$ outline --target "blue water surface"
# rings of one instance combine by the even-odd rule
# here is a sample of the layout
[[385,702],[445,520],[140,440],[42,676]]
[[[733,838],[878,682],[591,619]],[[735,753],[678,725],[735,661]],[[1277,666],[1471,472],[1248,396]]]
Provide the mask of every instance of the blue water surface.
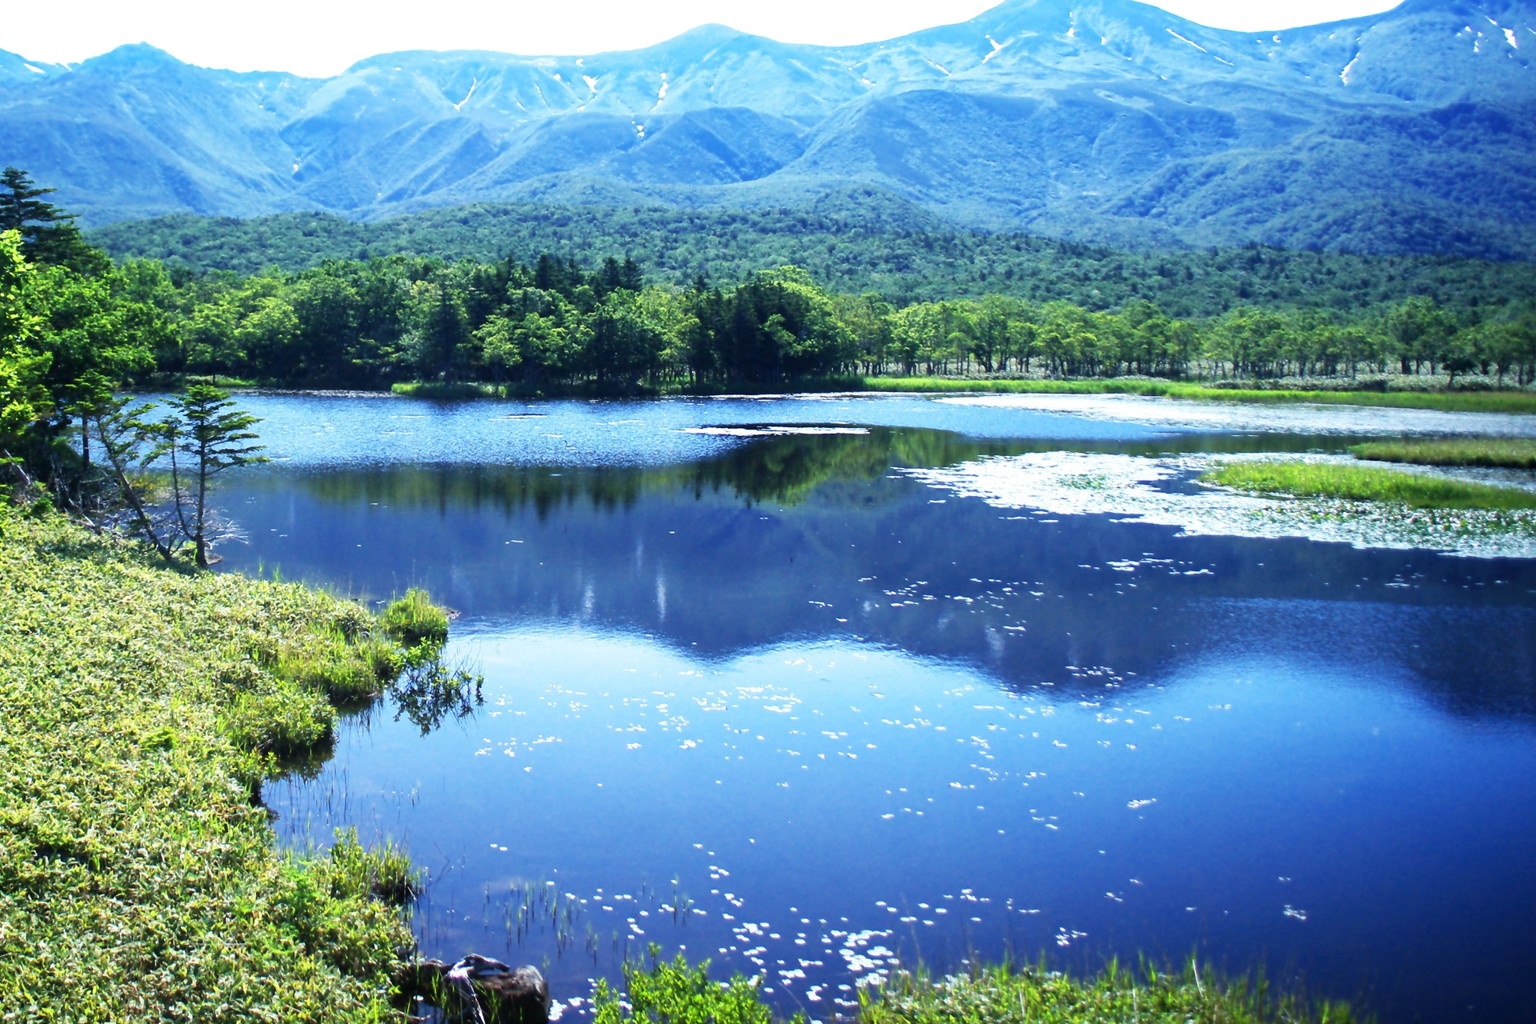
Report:
[[[245,399],[276,462],[227,476],[218,497],[249,541],[220,547],[230,567],[325,584],[372,602],[420,584],[458,612],[448,656],[484,676],[479,703],[428,728],[388,701],[347,720],[328,764],[265,789],[285,842],[324,844],[339,825],[404,843],[429,877],[414,920],[423,953],[453,959],[468,951],[544,966],[564,1013],[581,1015],[591,983],[652,944],[761,979],[776,1007],[825,1019],[852,1007],[857,985],[919,962],[940,970],[1012,956],[1079,971],[1145,956],[1176,965],[1192,952],[1235,974],[1257,969],[1320,996],[1357,1001],[1386,1021],[1523,1021],[1536,905],[1536,565],[1288,540],[1181,536],[1177,529],[1096,515],[1042,516],[959,498],[891,471],[1055,447],[1137,453],[1187,449],[1296,449],[1348,440],[1180,435],[1151,427],[900,397],[439,404],[381,397],[252,396]],[[794,424],[868,429],[806,435],[783,431]]]

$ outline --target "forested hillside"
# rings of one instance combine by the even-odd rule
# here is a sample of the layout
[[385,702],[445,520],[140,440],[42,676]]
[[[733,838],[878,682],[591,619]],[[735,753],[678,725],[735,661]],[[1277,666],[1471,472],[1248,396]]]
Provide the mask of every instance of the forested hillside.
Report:
[[756,272],[791,264],[805,269],[821,286],[847,295],[873,292],[895,305],[1000,294],[1037,303],[1061,299],[1100,312],[1145,299],[1177,317],[1211,317],[1243,305],[1331,310],[1357,315],[1421,295],[1464,315],[1536,294],[1536,266],[1435,256],[1364,256],[1251,246],[1190,252],[1110,248],[1023,235],[954,231],[911,205],[856,191],[808,208],[759,211],[680,211],[667,208],[480,204],[365,224],[326,214],[286,214],[245,220],[178,215],[96,229],[87,236],[117,258],[162,260],[173,274],[227,271],[247,275],[273,268],[288,272],[310,270],[329,260],[366,260],[396,254],[450,261],[532,260],[546,252],[594,271],[605,256],[634,259],[652,284],[690,286],[698,279],[730,287]]

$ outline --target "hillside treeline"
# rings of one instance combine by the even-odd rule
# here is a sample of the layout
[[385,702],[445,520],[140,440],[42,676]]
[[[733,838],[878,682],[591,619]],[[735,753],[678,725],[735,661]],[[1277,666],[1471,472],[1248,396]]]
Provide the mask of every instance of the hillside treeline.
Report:
[[819,378],[858,375],[1004,375],[1102,377],[1137,374],[1197,379],[1409,373],[1443,378],[1478,370],[1521,386],[1536,378],[1536,300],[1463,305],[1459,312],[1420,295],[1376,310],[1239,307],[1209,318],[1178,318],[1144,298],[1104,311],[1061,300],[1033,301],[1002,295],[897,304],[875,293],[831,292],[800,267],[759,271],[734,284],[656,284],[634,260],[609,257],[588,271],[573,260],[545,254],[529,263],[394,256],[363,261],[333,260],[297,273],[175,275],[158,260],[103,261],[81,270],[43,263],[29,268],[24,304],[36,322],[34,346],[49,356],[48,379],[59,388],[98,363],[113,377],[145,383],[157,374],[215,375],[286,386],[379,387],[406,380],[492,382],[532,392],[582,390],[620,395],[660,389],[764,388]]
[[841,293],[875,292],[894,304],[1003,295],[1039,303],[1060,299],[1099,313],[1145,299],[1178,318],[1208,318],[1242,306],[1362,311],[1380,309],[1420,294],[1460,315],[1536,292],[1536,264],[1420,255],[1370,255],[1251,246],[1173,251],[1116,248],[1018,234],[959,231],[932,215],[876,191],[855,189],[799,209],[719,210],[531,204],[479,204],[366,223],[321,213],[291,213],[245,220],[176,215],[97,228],[87,237],[119,259],[159,259],[178,276],[227,270],[245,276],[275,267],[296,273],[335,259],[361,261],[401,254],[492,263],[510,253],[575,255],[590,269],[605,254],[628,255],[644,267],[650,282],[686,286],[701,276],[717,282],[738,282],[757,271],[785,265],[804,267],[824,288]]

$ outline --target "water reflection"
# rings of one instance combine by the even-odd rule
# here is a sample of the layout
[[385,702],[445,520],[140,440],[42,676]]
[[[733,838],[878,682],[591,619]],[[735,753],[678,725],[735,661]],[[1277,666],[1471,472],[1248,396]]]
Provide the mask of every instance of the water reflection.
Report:
[[[703,657],[724,658],[793,637],[839,636],[981,666],[1007,686],[1092,690],[1099,676],[1066,666],[1148,676],[1236,635],[1287,648],[1324,645],[1330,656],[1353,664],[1410,664],[1421,685],[1463,710],[1531,713],[1536,655],[1527,643],[1505,643],[1497,673],[1467,673],[1494,638],[1532,635],[1530,577],[1496,560],[1450,559],[1422,551],[1365,550],[1302,541],[1180,536],[1172,528],[1081,516],[1059,517],[1002,512],[977,501],[947,500],[912,482],[887,476],[893,467],[941,465],[1020,450],[1020,442],[980,441],[937,431],[876,429],[866,436],[804,435],[766,438],[700,463],[668,467],[403,466],[331,471],[276,470],[250,475],[224,493],[256,543],[228,549],[231,566],[273,566],[377,599],[420,584],[464,615],[467,629],[487,620],[551,620],[640,631]],[[1279,637],[1301,608],[1314,608],[1304,629]]]

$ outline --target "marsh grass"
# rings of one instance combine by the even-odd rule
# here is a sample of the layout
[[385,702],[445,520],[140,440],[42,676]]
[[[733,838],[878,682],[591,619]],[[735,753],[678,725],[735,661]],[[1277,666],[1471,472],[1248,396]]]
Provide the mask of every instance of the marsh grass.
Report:
[[[602,979],[594,985],[593,1024],[773,1024],[772,1012],[759,998],[759,984],[738,974],[723,984],[708,979],[708,962],[691,966],[681,953],[671,962],[659,959],[659,946],[649,947],[650,965],[630,960],[623,966],[624,994],[616,992]],[[790,1024],[804,1024],[804,1016],[796,1013]]]
[[421,891],[423,872],[414,866],[406,852],[388,840],[372,849],[360,845],[355,827],[338,831],[321,875],[330,886],[334,896],[365,891],[385,903],[396,906],[408,905]]
[[1536,469],[1536,439],[1520,438],[1452,438],[1448,439],[1411,439],[1371,442],[1351,446],[1350,451],[1358,459],[1422,465]]
[[447,641],[449,618],[445,609],[433,604],[425,591],[419,588],[410,588],[403,597],[396,599],[387,606],[380,619],[385,634],[407,649],[416,648],[424,642],[439,647]]
[[0,1018],[34,1021],[372,1021],[386,1019],[390,967],[414,942],[397,906],[414,882],[400,850],[365,851],[349,836],[316,857],[285,856],[276,850],[269,816],[250,796],[282,751],[313,752],[335,726],[330,676],[310,669],[326,657],[348,660],[347,680],[380,671],[368,652],[380,633],[367,611],[316,591],[226,574],[172,572],[138,548],[89,534],[57,518],[0,517],[0,964]]
[[1454,509],[1510,511],[1536,508],[1536,494],[1519,489],[1464,482],[1376,467],[1306,462],[1233,462],[1216,467],[1203,475],[1202,480],[1237,489],[1261,493],[1392,503],[1419,509]]
[[443,401],[457,401],[501,396],[503,390],[493,385],[470,382],[399,382],[391,385],[391,392],[400,396]]
[[1412,391],[1276,389],[1204,386],[1180,382],[1141,378],[1114,378],[1101,380],[985,379],[963,379],[920,377],[873,377],[860,380],[863,390],[898,392],[1039,394],[1119,394],[1192,400],[1263,404],[1309,403],[1453,411],[1536,414],[1536,391]]
[[1360,1019],[1347,1004],[1332,1002],[1311,1003],[1298,994],[1277,992],[1263,979],[1223,979],[1191,959],[1179,971],[1169,972],[1144,963],[1139,971],[1126,971],[1113,962],[1097,975],[1080,981],[1040,966],[1021,968],[1006,965],[974,968],[971,972],[937,979],[922,973],[897,975],[879,988],[860,987],[859,1024],[1120,1024],[1302,1024],[1350,1024]]

